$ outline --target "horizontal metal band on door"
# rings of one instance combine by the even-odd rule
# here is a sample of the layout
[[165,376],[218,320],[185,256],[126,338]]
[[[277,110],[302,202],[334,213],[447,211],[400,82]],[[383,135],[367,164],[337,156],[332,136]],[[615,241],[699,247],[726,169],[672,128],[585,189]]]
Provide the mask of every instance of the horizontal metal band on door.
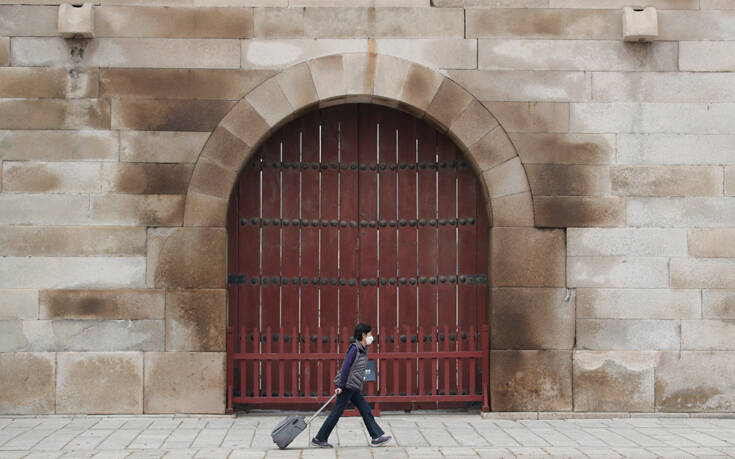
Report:
[[487,284],[488,279],[486,274],[468,274],[440,276],[421,276],[408,278],[404,277],[398,278],[352,278],[348,279],[342,278],[330,278],[314,277],[310,279],[294,277],[290,278],[274,276],[251,276],[248,281],[248,276],[241,274],[229,274],[228,279],[228,284],[247,284],[248,282],[252,285],[318,285],[325,286],[354,287],[359,285],[366,286],[379,286],[418,285],[428,284],[432,285],[448,283],[453,284]]

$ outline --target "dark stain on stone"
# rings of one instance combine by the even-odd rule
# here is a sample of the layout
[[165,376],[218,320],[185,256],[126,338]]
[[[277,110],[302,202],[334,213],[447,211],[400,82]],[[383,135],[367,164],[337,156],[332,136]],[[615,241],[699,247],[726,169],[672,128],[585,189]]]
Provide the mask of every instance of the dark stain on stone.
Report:
[[571,374],[571,361],[562,364],[562,360],[552,356],[546,357],[542,354],[549,351],[507,351],[493,353],[491,374],[493,378],[492,392],[493,410],[500,411],[529,411],[562,410],[571,408],[571,395],[563,374]]
[[126,193],[149,194],[186,194],[193,169],[193,165],[187,164],[138,164],[134,165],[121,165],[116,180],[116,191]]
[[192,131],[203,132],[213,130],[234,105],[234,101],[222,100],[139,100],[133,101],[125,100],[116,105],[117,112],[116,117],[120,128],[169,131]]
[[[177,322],[181,322],[185,330],[192,335],[190,342],[195,348],[190,350],[217,351],[224,350],[225,297],[223,292],[216,291],[211,292],[201,292],[181,294],[174,293],[169,295],[167,308],[171,308],[171,315],[168,319]],[[168,326],[174,326],[173,322]]]
[[625,225],[625,201],[619,198],[605,197],[568,197],[556,196],[552,197],[534,196],[534,203],[535,221],[538,227],[556,227],[560,228],[573,227],[620,226]]

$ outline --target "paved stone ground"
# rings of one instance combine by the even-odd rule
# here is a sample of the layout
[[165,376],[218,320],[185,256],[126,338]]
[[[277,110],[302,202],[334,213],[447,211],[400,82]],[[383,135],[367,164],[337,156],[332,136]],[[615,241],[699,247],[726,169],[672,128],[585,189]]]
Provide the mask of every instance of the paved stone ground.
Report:
[[308,441],[325,417],[320,417],[286,450],[280,451],[272,444],[269,433],[282,416],[80,416],[0,417],[0,458],[89,458],[192,458],[276,458],[453,457],[595,457],[735,457],[735,419],[685,418],[656,417],[652,418],[543,420],[511,420],[483,419],[477,415],[455,414],[407,415],[385,415],[377,419],[379,423],[396,441],[389,447],[367,448],[368,439],[360,418],[343,418],[330,439],[338,447],[333,450],[307,448]]

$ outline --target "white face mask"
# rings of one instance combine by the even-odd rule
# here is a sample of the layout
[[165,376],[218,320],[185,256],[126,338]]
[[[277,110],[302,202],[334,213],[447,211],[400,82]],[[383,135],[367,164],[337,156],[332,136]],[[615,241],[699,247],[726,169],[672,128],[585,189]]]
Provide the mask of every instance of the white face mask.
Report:
[[374,339],[374,337],[372,336],[367,336],[366,339],[366,344],[369,345],[373,343]]

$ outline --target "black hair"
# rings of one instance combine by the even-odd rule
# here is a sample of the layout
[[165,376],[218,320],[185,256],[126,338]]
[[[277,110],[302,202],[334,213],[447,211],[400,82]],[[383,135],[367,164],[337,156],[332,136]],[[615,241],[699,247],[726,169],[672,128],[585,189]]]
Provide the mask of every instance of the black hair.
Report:
[[363,323],[358,323],[355,328],[353,336],[354,340],[359,341],[361,341],[363,337],[362,335],[371,332],[371,326],[367,324]]

